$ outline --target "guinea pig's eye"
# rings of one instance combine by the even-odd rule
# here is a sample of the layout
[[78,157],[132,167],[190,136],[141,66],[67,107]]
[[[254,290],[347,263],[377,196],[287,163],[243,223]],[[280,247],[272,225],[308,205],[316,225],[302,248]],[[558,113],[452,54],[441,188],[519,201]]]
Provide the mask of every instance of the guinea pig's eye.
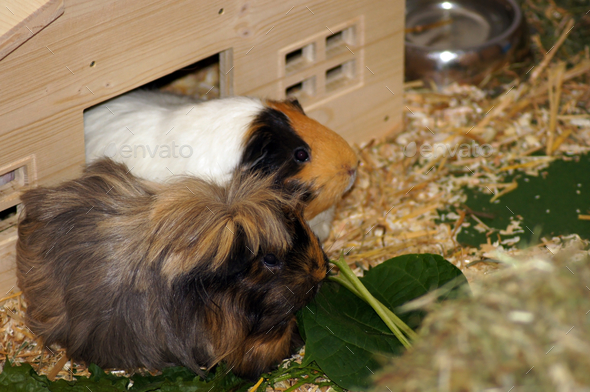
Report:
[[269,254],[271,253],[267,254],[263,257],[263,259],[264,263],[268,266],[275,266],[278,264],[278,260],[276,256],[273,254]]
[[309,160],[309,156],[308,152],[305,149],[301,148],[297,148],[294,153],[294,157],[296,161],[301,163]]

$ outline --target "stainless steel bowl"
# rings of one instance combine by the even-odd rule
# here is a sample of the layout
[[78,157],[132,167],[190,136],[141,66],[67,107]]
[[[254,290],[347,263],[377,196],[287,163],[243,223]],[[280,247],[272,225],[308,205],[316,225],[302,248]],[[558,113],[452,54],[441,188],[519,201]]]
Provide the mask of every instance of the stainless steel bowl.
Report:
[[445,85],[455,81],[466,83],[477,83],[490,73],[508,63],[522,60],[528,52],[528,34],[523,14],[514,0],[406,0],[405,70],[406,80],[422,79],[426,81],[432,80],[438,85]]

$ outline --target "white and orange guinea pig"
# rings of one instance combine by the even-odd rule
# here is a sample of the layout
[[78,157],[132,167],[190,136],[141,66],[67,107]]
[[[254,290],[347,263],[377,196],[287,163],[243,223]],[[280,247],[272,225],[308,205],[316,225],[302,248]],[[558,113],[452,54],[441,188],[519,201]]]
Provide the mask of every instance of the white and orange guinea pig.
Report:
[[279,179],[286,182],[293,181],[304,184],[311,190],[310,200],[305,210],[305,217],[316,234],[324,241],[329,234],[335,204],[354,183],[358,164],[357,156],[346,141],[336,133],[307,116],[296,100],[277,101],[246,97],[236,97],[207,101],[198,101],[193,98],[155,91],[135,90],[87,110],[84,115],[86,154],[87,163],[104,156],[128,165],[134,175],[162,183],[174,175],[188,174],[210,179],[222,184],[228,181],[231,174],[236,168],[274,174],[280,169]]

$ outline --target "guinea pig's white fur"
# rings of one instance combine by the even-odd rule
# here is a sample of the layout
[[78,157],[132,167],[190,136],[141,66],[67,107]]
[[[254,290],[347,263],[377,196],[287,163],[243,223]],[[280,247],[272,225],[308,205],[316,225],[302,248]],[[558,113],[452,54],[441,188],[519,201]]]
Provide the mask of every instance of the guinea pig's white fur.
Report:
[[224,182],[228,180],[232,170],[239,164],[243,136],[256,116],[264,107],[258,98],[236,97],[219,100],[204,101],[197,104],[186,97],[140,90],[119,97],[85,112],[84,119],[87,163],[105,155],[127,165],[135,175],[155,181],[163,181],[173,175],[195,175],[201,177],[207,177]]
[[[174,175],[188,174],[211,179],[222,183],[228,180],[231,172],[237,167],[273,173],[281,168],[285,180],[293,179],[307,184],[314,193],[304,215],[314,230],[322,240],[328,236],[336,202],[352,185],[356,176],[357,157],[346,141],[332,131],[306,116],[297,101],[273,101],[247,97],[236,97],[200,102],[188,97],[154,91],[136,90],[90,109],[84,113],[86,156],[87,163],[104,156],[126,164],[135,175],[151,180],[162,182]],[[298,161],[294,155],[300,149],[310,156],[305,161]]]

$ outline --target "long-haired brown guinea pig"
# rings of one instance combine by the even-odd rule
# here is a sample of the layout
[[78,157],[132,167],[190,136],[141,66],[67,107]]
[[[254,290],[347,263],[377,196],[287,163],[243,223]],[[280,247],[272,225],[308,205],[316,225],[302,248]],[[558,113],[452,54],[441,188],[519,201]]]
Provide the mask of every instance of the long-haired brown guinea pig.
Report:
[[277,101],[246,97],[235,97],[206,101],[197,101],[189,97],[154,91],[136,90],[85,111],[84,118],[86,157],[87,163],[104,156],[127,164],[134,174],[149,180],[161,182],[175,175],[189,174],[226,182],[236,168],[253,169],[266,173],[281,171],[278,175],[285,180],[293,179],[307,184],[313,196],[305,210],[305,217],[322,240],[328,236],[334,205],[353,184],[358,164],[358,158],[347,142],[333,131],[307,116],[296,100]]
[[223,186],[190,176],[163,186],[134,177],[125,165],[105,159],[91,164],[80,178],[51,188],[39,188],[25,192],[21,197],[24,207],[18,227],[17,260],[18,285],[23,290],[27,304],[26,322],[30,329],[48,345],[58,343],[65,347],[70,358],[105,367],[158,369],[171,364],[181,364],[199,373],[201,366],[210,367],[223,360],[237,375],[254,378],[288,356],[297,337],[295,313],[312,299],[327,273],[328,261],[317,239],[302,217],[301,190],[280,190],[274,177],[248,174],[239,171]]

